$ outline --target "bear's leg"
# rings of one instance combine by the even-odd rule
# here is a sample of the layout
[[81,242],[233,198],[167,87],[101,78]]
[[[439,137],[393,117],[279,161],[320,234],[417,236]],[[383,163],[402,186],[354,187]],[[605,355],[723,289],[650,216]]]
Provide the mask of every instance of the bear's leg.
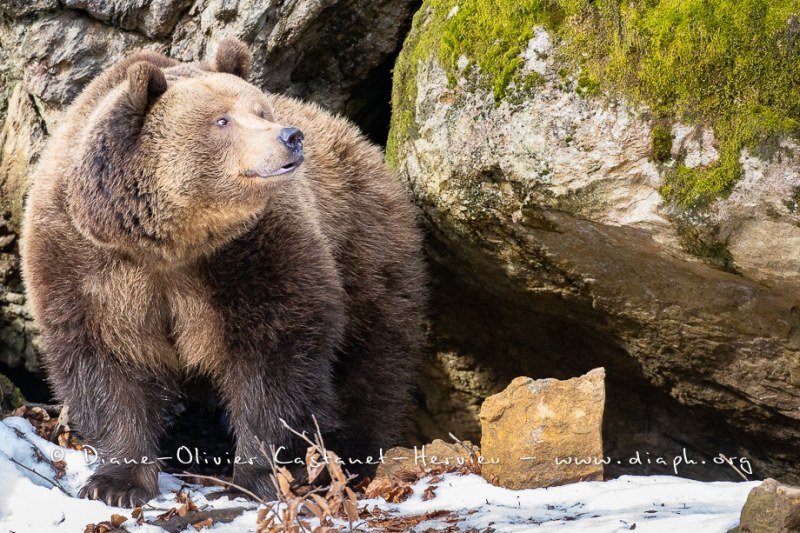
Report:
[[308,367],[308,357],[298,356],[284,358],[287,364],[281,364],[272,359],[270,366],[262,356],[260,362],[243,357],[229,367],[220,380],[220,387],[237,440],[236,459],[240,462],[234,466],[233,482],[266,499],[272,499],[276,496],[274,486],[270,480],[271,468],[270,464],[271,446],[275,448],[278,461],[276,465],[288,468],[296,478],[302,477],[306,467],[295,459],[305,460],[307,444],[282,426],[281,418],[294,430],[307,433],[312,440],[314,433],[313,414],[324,432],[340,426],[332,410],[336,408],[330,366],[323,360],[318,367]]
[[110,505],[132,507],[143,504],[158,494],[158,442],[163,433],[165,416],[170,403],[177,395],[176,381],[165,373],[157,375],[92,350],[88,344],[70,349],[67,342],[50,344],[53,348],[48,357],[49,377],[58,398],[69,406],[70,421],[96,450],[99,466],[80,492],[80,496],[103,501]]
[[377,306],[368,313],[371,319],[370,327],[358,331],[359,340],[347,343],[336,364],[336,387],[339,395],[345,428],[329,437],[329,446],[349,464],[344,468],[354,475],[372,477],[382,454],[392,447],[400,444],[402,434],[406,426],[411,396],[410,392],[415,379],[421,328],[415,320],[416,315],[413,310],[408,310],[405,316],[400,314],[405,310],[398,304],[399,313],[389,313]]

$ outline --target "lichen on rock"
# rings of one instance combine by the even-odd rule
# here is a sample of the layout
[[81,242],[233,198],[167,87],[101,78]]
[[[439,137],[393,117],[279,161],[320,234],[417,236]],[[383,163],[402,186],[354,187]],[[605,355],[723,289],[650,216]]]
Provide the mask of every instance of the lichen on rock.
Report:
[[708,166],[692,167],[679,164],[668,175],[661,194],[685,207],[706,203],[727,192],[740,177],[739,155],[742,149],[760,146],[782,136],[800,134],[800,80],[791,74],[800,57],[800,15],[793,0],[748,0],[744,3],[734,0],[633,2],[574,0],[538,0],[483,2],[476,0],[425,0],[399,60],[393,98],[395,118],[388,148],[389,162],[395,161],[395,145],[408,135],[414,135],[415,76],[418,62],[436,58],[453,86],[460,75],[492,88],[496,105],[507,97],[509,85],[519,84],[526,49],[536,26],[544,26],[552,35],[553,40],[565,44],[557,51],[560,63],[577,75],[576,91],[588,98],[606,92],[647,108],[654,116],[712,127],[720,143],[720,158]]

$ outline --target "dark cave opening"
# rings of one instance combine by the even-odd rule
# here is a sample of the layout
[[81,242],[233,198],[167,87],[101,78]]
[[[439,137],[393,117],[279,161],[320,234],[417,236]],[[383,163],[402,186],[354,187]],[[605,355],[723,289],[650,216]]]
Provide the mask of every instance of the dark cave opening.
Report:
[[[606,371],[606,396],[602,434],[604,455],[612,460],[605,468],[607,478],[629,475],[672,475],[705,481],[741,481],[740,474],[719,459],[719,454],[746,461],[752,480],[775,474],[787,457],[794,453],[786,443],[766,442],[735,427],[710,408],[684,405],[649,381],[621,341],[605,330],[606,317],[599,311],[578,302],[547,295],[532,297],[515,292],[495,275],[477,279],[472,272],[448,270],[435,260],[450,252],[429,238],[429,251],[432,285],[430,311],[431,345],[426,353],[425,368],[416,396],[415,433],[408,438],[418,445],[437,437],[450,442],[449,432],[454,431],[458,437],[479,444],[480,428],[477,412],[484,397],[501,391],[516,377],[568,379],[582,375],[596,367],[604,367]],[[462,380],[452,381],[452,375],[480,375],[478,390],[466,390]],[[444,369],[441,354],[457,354],[446,363],[456,366]],[[457,264],[450,258],[443,264]]]
[[373,68],[365,78],[355,85],[345,106],[344,114],[359,126],[362,131],[375,144],[385,147],[388,137],[392,111],[391,104],[394,65],[402,49],[403,41],[410,30],[413,16],[419,9],[422,4],[421,0],[417,0],[409,10],[410,16],[402,23],[399,34],[403,37],[394,51],[385,58],[382,63]]
[[5,363],[0,362],[0,374],[4,375],[10,379],[12,383],[17,386],[22,394],[28,402],[33,403],[52,404],[56,403],[45,377],[42,372],[32,372],[21,366],[12,367]]

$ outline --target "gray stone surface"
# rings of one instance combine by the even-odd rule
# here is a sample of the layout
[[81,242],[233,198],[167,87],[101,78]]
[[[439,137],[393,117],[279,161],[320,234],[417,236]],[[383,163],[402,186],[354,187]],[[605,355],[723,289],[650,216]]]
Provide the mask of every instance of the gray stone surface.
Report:
[[[612,406],[609,424],[616,424],[609,450],[625,454],[645,445],[662,449],[684,442],[699,453],[748,453],[762,474],[798,480],[796,442],[800,435],[800,216],[795,198],[800,188],[800,148],[791,139],[782,140],[775,156],[767,160],[745,150],[740,153],[743,174],[729,195],[704,210],[690,212],[665,203],[659,192],[664,170],[650,160],[652,123],[646,112],[617,99],[580,97],[575,91],[576,79],[564,78],[550,37],[540,27],[531,41],[523,72],[538,72],[543,84],[520,92],[510,87],[511,98],[496,104],[491,91],[459,75],[453,85],[434,56],[415,63],[416,101],[402,103],[395,116],[410,111],[412,124],[396,146],[396,164],[422,210],[432,237],[430,252],[439,272],[433,330],[437,353],[424,380],[428,427],[444,424],[455,411],[465,438],[475,438],[479,398],[498,390],[498,382],[516,375],[574,377],[596,365],[607,368]],[[707,165],[718,157],[712,132],[677,124],[673,149],[684,151],[691,165]],[[456,280],[464,285],[459,295],[446,286]],[[465,312],[462,306],[481,300],[482,308]],[[416,25],[424,33],[425,19],[420,16]],[[731,474],[706,472],[698,478]],[[447,388],[460,400],[449,402]],[[631,406],[644,401],[644,412]],[[398,69],[400,78],[413,73]]]

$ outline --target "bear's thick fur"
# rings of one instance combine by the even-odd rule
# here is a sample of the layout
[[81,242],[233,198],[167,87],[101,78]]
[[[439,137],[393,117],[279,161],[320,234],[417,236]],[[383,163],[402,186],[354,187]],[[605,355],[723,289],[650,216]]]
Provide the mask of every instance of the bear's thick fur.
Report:
[[[44,335],[48,376],[58,398],[69,405],[71,419],[104,461],[83,489],[81,495],[115,504],[136,505],[156,495],[158,465],[149,463],[157,456],[168,408],[179,395],[186,376],[207,375],[226,408],[237,440],[236,454],[244,463],[234,467],[234,482],[266,497],[273,495],[261,444],[287,447],[281,458],[305,457],[304,446],[281,426],[280,418],[297,430],[313,430],[311,415],[317,417],[329,447],[349,460],[365,460],[398,438],[421,343],[425,285],[420,237],[409,201],[394,176],[385,168],[381,151],[366,141],[353,125],[312,105],[261,92],[247,81],[251,54],[238,40],[224,40],[212,61],[184,64],[155,53],[139,52],[95,78],[68,110],[38,164],[26,209],[23,245],[23,271],[30,307]],[[116,464],[134,459],[140,464]]]

